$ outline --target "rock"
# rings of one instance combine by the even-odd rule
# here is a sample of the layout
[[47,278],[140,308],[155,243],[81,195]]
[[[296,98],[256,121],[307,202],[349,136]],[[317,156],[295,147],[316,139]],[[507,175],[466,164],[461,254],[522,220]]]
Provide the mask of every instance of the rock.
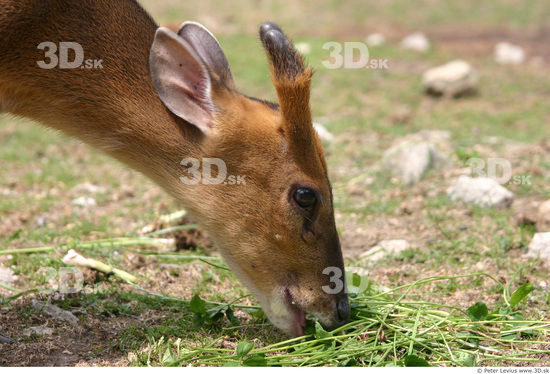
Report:
[[495,47],[494,55],[495,61],[499,64],[512,64],[517,65],[523,63],[525,60],[525,53],[522,47],[518,46],[505,42],[500,42]]
[[423,86],[425,91],[430,94],[442,95],[446,97],[456,97],[465,94],[476,92],[478,87],[479,79],[477,71],[467,62],[460,60],[456,60],[446,64],[430,69],[423,74],[422,79]]
[[401,252],[411,247],[409,243],[405,240],[385,240],[381,241],[374,246],[369,249],[361,254],[360,257],[368,257],[369,260],[374,262],[388,255],[392,254],[396,254]]
[[5,344],[9,344],[13,343],[13,340],[1,334],[0,335],[0,343]]
[[80,320],[70,312],[64,310],[54,305],[48,303],[44,303],[34,299],[31,301],[31,305],[36,311],[40,311],[46,315],[51,317],[59,321],[66,322],[72,324],[76,324],[80,322]]
[[365,40],[366,44],[370,47],[374,47],[383,45],[386,41],[386,39],[384,35],[380,33],[374,33],[366,36]]
[[99,193],[104,193],[108,190],[106,188],[92,184],[88,183],[83,183],[74,187],[71,191],[76,194],[81,194],[88,193],[92,194]]
[[528,247],[528,253],[524,256],[530,258],[550,259],[550,232],[537,232],[534,236]]
[[537,232],[545,232],[550,231],[550,199],[541,203],[534,201],[527,205],[520,205],[514,206],[516,213],[516,222],[518,226],[527,226],[525,225],[533,226]]
[[96,204],[96,200],[90,197],[86,197],[82,196],[72,201],[72,204],[76,206],[85,207],[95,206]]
[[324,141],[331,142],[334,140],[334,135],[327,130],[323,125],[317,123],[313,123],[313,125],[320,139]]
[[521,212],[516,215],[515,224],[515,225],[519,227],[524,226],[536,226],[537,224],[537,217],[533,215],[528,212]]
[[514,198],[514,194],[499,184],[495,180],[488,178],[472,178],[461,174],[451,185],[446,192],[453,201],[461,201],[465,203],[470,203],[484,207],[494,207],[498,208],[509,207],[512,203]]
[[37,327],[32,327],[22,330],[22,335],[27,336],[25,337],[30,337],[34,335],[38,336],[47,335],[52,335],[54,330],[55,329],[47,327],[39,326],[35,326]]
[[46,226],[47,222],[47,220],[46,216],[40,216],[35,219],[37,227],[42,227]]
[[426,172],[431,169],[438,168],[450,164],[447,158],[442,155],[434,144],[426,142],[406,141],[387,150],[384,154],[381,165],[384,171],[390,172],[393,176],[398,178],[401,182],[407,185],[412,185],[418,183]]
[[[442,130],[435,130],[426,129],[407,135],[403,140],[409,141],[424,142],[430,143],[436,146],[439,152],[444,155],[453,154],[456,152],[455,147],[451,143],[452,135],[450,131]],[[446,159],[446,164],[443,166],[452,166],[452,163]]]
[[430,43],[427,37],[424,33],[418,32],[409,35],[402,40],[401,44],[403,48],[420,52],[426,52],[430,47]]
[[8,284],[9,285],[14,283],[16,282],[18,278],[17,277],[14,273],[12,269],[5,267],[0,265],[0,283]]

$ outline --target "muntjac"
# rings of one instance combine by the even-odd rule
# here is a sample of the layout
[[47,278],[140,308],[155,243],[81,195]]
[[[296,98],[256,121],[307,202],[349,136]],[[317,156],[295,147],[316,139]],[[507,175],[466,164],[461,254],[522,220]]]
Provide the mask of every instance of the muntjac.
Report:
[[[174,197],[211,236],[227,264],[258,301],[274,325],[290,334],[302,335],[308,313],[328,328],[340,327],[349,317],[342,253],[334,219],[333,200],[323,148],[312,124],[309,100],[312,71],[277,24],[266,23],[260,27],[260,38],[267,55],[278,104],[242,95],[235,86],[228,61],[215,37],[203,25],[185,21],[177,33],[157,25],[135,0],[0,0],[0,111],[26,117],[88,143],[148,177]],[[219,177],[234,176],[231,184]]]

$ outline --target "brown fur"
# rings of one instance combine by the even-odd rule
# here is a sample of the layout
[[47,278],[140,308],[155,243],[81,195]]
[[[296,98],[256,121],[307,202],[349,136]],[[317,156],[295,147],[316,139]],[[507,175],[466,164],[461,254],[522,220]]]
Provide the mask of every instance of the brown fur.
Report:
[[[289,289],[298,308],[315,315],[329,327],[339,325],[337,305],[346,295],[330,295],[320,290],[322,286],[331,284],[328,275],[322,275],[324,267],[333,266],[343,269],[343,262],[334,220],[331,191],[322,146],[312,126],[309,104],[309,94],[312,71],[292,47],[274,57],[275,50],[268,50],[273,82],[277,91],[280,110],[242,95],[216,77],[226,74],[213,72],[212,95],[215,106],[214,130],[206,135],[194,126],[171,113],[160,100],[151,81],[148,62],[149,53],[157,25],[137,3],[131,0],[0,0],[0,111],[30,118],[90,144],[146,175],[175,197],[213,237],[229,265],[258,298],[270,317],[278,302],[284,302],[283,289]],[[226,161],[228,175],[245,176],[246,185],[185,185],[179,181],[184,171],[179,161],[187,157],[215,157]],[[42,41],[73,41],[82,44],[86,59],[103,59],[103,69],[40,69],[36,62],[44,59],[44,51],[36,48]],[[319,190],[321,199],[313,217],[307,218],[293,200],[290,192],[297,186],[305,186]],[[286,322],[277,324],[289,332]]]

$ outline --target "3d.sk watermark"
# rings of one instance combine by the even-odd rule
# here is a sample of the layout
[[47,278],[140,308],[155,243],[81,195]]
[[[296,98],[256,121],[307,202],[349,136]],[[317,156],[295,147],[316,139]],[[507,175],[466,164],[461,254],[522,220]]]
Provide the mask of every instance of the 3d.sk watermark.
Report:
[[59,47],[56,43],[45,41],[37,45],[37,49],[44,51],[44,60],[37,61],[38,66],[43,69],[51,69],[55,68],[66,69],[74,69],[78,68],[85,69],[103,69],[103,59],[85,59],[84,49],[78,42],[59,42]]
[[501,184],[526,185],[531,185],[531,175],[513,175],[511,162],[503,158],[488,158],[486,160],[479,158],[470,158],[465,163],[466,166],[470,167],[472,175],[479,177],[485,177],[490,178]]
[[246,185],[246,176],[240,175],[228,175],[226,163],[222,160],[218,158],[204,158],[201,160],[194,158],[185,158],[179,163],[186,168],[185,169],[184,176],[180,177],[181,182],[187,185],[195,185],[201,183],[207,185],[214,185],[218,184],[231,185]]
[[347,293],[354,293],[361,294],[373,286],[368,276],[359,276],[359,274],[365,270],[363,268],[353,267],[346,267],[346,278],[351,277],[352,281],[345,282],[344,274],[341,268],[333,266],[329,266],[323,270],[322,274],[329,276],[329,284],[325,285],[321,287],[324,292],[328,294],[338,294],[342,292]]
[[43,285],[37,288],[38,293],[49,294],[53,293],[62,294],[67,294],[84,293],[88,294],[100,292],[101,290],[100,286],[92,285],[85,285],[84,279],[84,275],[81,269],[77,267],[61,267],[57,269],[52,267],[42,267],[38,273],[43,275],[44,279]]
[[331,41],[324,44],[322,48],[329,51],[329,59],[322,61],[323,66],[328,69],[337,69],[341,68],[348,69],[377,69],[388,70],[388,59],[370,59],[369,50],[366,44],[361,42],[346,42],[342,43]]

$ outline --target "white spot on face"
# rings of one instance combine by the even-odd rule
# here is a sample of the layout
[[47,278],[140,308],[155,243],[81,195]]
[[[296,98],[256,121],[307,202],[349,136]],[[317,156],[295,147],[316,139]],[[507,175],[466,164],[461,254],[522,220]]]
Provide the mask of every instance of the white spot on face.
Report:
[[288,143],[287,143],[286,139],[283,138],[282,145],[282,151],[285,152],[286,152],[288,147]]
[[276,233],[275,238],[277,240],[279,240],[283,237],[281,235],[277,234]]

